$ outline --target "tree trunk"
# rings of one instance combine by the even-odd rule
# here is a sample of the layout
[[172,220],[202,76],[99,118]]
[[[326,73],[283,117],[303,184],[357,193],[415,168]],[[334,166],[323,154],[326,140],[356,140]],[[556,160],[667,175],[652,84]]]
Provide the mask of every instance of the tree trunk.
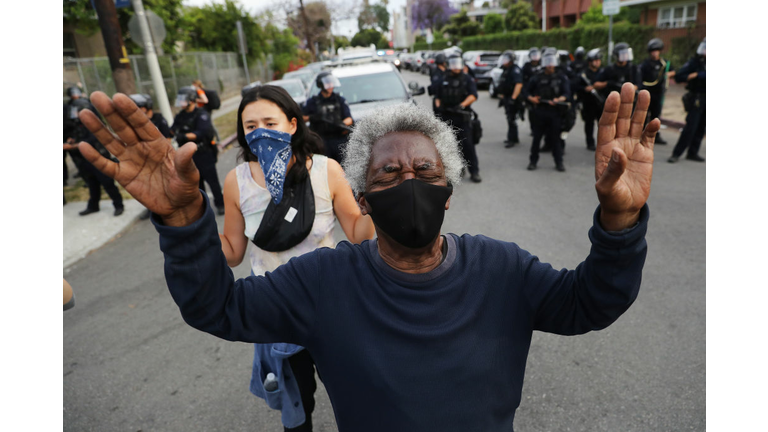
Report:
[[92,0],[97,13],[101,30],[114,79],[117,91],[126,94],[131,94],[136,93],[135,87],[135,79],[123,43],[120,25],[118,21],[114,0]]
[[304,7],[303,0],[299,0],[300,4],[300,12],[301,12],[304,25],[304,34],[307,46],[309,47],[311,54],[312,61],[315,62],[316,60],[316,55],[314,43],[313,43],[309,26],[309,21]]

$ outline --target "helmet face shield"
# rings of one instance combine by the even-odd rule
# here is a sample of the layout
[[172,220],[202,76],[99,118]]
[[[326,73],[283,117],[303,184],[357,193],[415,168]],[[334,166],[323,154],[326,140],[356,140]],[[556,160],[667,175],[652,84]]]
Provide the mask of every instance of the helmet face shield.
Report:
[[77,87],[71,87],[69,90],[69,96],[72,97],[81,97],[82,95],[82,91]]
[[462,57],[452,57],[448,59],[448,68],[454,70],[459,70],[463,69],[463,62],[461,58]]
[[187,94],[179,93],[181,94],[178,94],[175,102],[175,106],[181,108],[186,108],[188,103],[189,103]]
[[633,57],[631,48],[626,48],[628,49],[622,49],[617,52],[617,61],[622,62],[628,62],[633,60]]
[[529,53],[529,57],[531,61],[537,61],[541,60],[541,55],[539,51],[538,50],[536,51],[532,51]]
[[505,64],[509,63],[513,61],[513,56],[508,53],[504,53],[500,58],[500,62],[501,64]]
[[148,102],[146,96],[142,94],[134,94],[129,96],[133,101],[139,108],[147,108]]
[[324,90],[332,90],[333,88],[337,88],[341,87],[341,84],[337,77],[331,74],[329,74],[320,78],[320,81]]
[[541,63],[543,67],[550,67],[548,66],[556,67],[558,64],[558,57],[555,55],[547,55],[542,58],[542,63]]
[[706,55],[706,39],[704,39],[699,45],[697,49],[697,54],[700,55]]

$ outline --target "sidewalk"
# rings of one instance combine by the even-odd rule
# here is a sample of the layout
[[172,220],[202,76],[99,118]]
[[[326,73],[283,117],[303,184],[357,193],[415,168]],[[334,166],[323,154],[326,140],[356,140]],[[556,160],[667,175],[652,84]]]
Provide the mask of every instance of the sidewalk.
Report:
[[682,101],[682,97],[685,93],[685,84],[678,84],[671,80],[665,95],[663,109],[662,107],[661,121],[662,125],[672,128],[678,129],[682,129],[685,124],[686,113],[683,107]]
[[[110,200],[101,200],[100,205],[100,212],[85,216],[79,216],[79,212],[86,208],[86,202],[70,202],[63,206],[63,267],[65,268],[73,264],[117,237],[138,220],[144,208],[140,203],[133,199],[128,199],[124,201],[125,212],[119,216],[113,216],[114,208]],[[222,101],[221,108],[215,111],[212,117],[217,118],[237,109],[242,96],[238,96]],[[70,175],[74,174],[77,170],[71,170]],[[234,137],[226,137],[230,139]]]

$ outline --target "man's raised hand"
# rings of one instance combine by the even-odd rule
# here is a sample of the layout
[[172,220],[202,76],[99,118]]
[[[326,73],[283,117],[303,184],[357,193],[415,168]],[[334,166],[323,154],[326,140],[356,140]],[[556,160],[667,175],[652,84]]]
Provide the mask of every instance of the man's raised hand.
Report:
[[600,223],[605,230],[616,231],[631,227],[638,221],[639,213],[649,196],[653,169],[653,150],[655,137],[660,128],[660,120],[654,119],[643,129],[650,100],[650,94],[645,89],[639,93],[633,116],[632,111],[635,92],[632,83],[625,83],[621,89],[621,95],[615,92],[611,93],[606,100],[604,109],[599,122],[595,163],[596,188],[601,207]]
[[176,150],[129,97],[119,93],[112,100],[103,92],[94,92],[91,96],[91,101],[96,109],[102,114],[116,135],[109,131],[94,113],[86,109],[80,112],[80,120],[120,162],[116,163],[102,156],[87,143],[80,143],[79,149],[84,157],[103,173],[117,181],[136,199],[151,211],[161,216],[166,225],[183,226],[195,221],[204,213],[203,199],[199,189],[199,173],[192,160],[197,145],[189,143]]

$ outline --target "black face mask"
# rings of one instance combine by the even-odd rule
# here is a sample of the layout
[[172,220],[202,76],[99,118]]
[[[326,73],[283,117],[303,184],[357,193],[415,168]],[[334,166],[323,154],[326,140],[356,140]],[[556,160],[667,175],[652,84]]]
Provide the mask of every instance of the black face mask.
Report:
[[452,193],[452,186],[441,186],[433,185],[414,179],[409,179],[397,186],[380,191],[368,193],[364,195],[372,210],[370,215],[374,223],[396,242],[410,248],[423,248],[438,237],[445,214],[445,205]]

